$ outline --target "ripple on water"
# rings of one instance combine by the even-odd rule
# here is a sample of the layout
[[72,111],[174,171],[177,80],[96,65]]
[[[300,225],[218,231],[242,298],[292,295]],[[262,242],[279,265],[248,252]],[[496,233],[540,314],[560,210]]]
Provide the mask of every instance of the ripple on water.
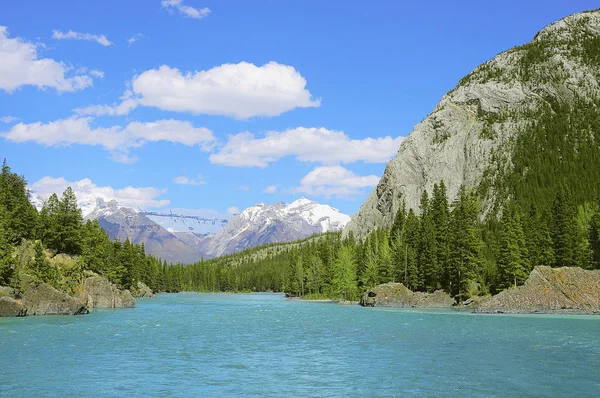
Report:
[[287,301],[280,295],[228,295],[179,294],[161,295],[152,300],[141,300],[136,309],[117,311],[95,311],[84,317],[34,317],[22,319],[0,319],[0,358],[10,358],[11,366],[3,366],[0,387],[0,396],[93,396],[98,391],[107,396],[137,395],[262,396],[544,396],[598,396],[600,373],[600,317],[562,316],[494,316],[431,310],[367,309],[356,306],[341,306]]

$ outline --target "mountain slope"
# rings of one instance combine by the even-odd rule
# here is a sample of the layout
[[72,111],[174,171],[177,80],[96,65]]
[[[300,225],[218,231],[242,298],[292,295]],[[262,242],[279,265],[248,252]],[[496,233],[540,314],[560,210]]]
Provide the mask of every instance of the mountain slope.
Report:
[[267,243],[281,242],[297,240],[315,234],[338,231],[342,230],[349,221],[350,217],[329,206],[320,204],[305,198],[301,198],[288,205],[281,203],[276,203],[272,205],[261,203],[246,209],[238,215],[231,219],[225,227],[213,237],[206,247],[206,252],[212,256],[219,256],[236,252],[248,248]]
[[600,120],[598,110],[600,106],[600,11],[596,10],[569,16],[548,26],[538,33],[532,42],[504,52],[478,67],[441,99],[432,113],[423,120],[402,143],[396,157],[388,164],[378,185],[345,229],[345,235],[352,231],[357,236],[363,236],[376,227],[391,225],[402,200],[411,208],[417,210],[422,191],[431,192],[434,184],[443,180],[447,187],[449,199],[454,200],[461,185],[476,189],[483,201],[483,214],[494,214],[508,198],[514,198],[523,209],[533,203],[543,210],[547,209],[557,185],[564,184],[578,195],[574,200],[593,200],[599,193],[597,171],[600,166]]
[[112,239],[117,238],[122,241],[129,238],[132,243],[144,243],[147,253],[171,263],[179,262],[190,263],[197,261],[201,258],[201,254],[193,247],[186,244],[171,233],[147,217],[139,214],[134,210],[120,204],[114,200],[106,201],[98,197],[95,209],[84,218],[87,219],[96,219]]

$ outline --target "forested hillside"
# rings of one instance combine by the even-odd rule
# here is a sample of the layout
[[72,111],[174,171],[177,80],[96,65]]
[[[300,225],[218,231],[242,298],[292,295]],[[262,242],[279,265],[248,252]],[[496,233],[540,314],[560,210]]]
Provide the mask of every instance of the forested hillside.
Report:
[[117,286],[135,291],[139,280],[156,290],[162,290],[167,273],[167,264],[153,257],[146,255],[143,245],[133,245],[129,242],[111,241],[108,236],[95,220],[84,223],[74,194],[71,188],[67,188],[60,199],[55,193],[48,199],[39,213],[29,201],[25,178],[12,172],[5,159],[0,176],[0,286],[5,285],[19,289],[20,281],[24,274],[28,274],[38,281],[47,283],[61,290],[72,293],[75,286],[83,280],[85,270],[93,271],[106,277]]

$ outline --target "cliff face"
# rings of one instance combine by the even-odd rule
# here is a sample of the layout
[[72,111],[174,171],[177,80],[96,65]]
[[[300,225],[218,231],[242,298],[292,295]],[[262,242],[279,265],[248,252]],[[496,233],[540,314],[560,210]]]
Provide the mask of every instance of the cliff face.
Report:
[[473,312],[486,313],[552,313],[556,312],[575,313],[600,313],[600,271],[590,271],[575,267],[552,268],[544,266],[534,268],[524,285],[506,290],[479,305]]
[[543,111],[554,112],[557,105],[582,101],[595,107],[599,104],[600,70],[596,53],[600,45],[600,10],[572,15],[546,27],[530,43],[504,52],[480,66],[460,81],[456,88],[445,95],[430,114],[420,123],[402,143],[396,156],[387,166],[379,183],[345,229],[346,236],[352,230],[357,237],[364,237],[373,228],[391,225],[402,200],[406,201],[407,207],[417,211],[422,191],[432,192],[433,185],[443,180],[446,184],[449,200],[455,199],[461,185],[477,189],[484,199],[483,208],[484,213],[494,210],[494,205],[509,195],[501,190],[501,177],[514,166],[512,160],[517,136],[534,122],[537,114]]

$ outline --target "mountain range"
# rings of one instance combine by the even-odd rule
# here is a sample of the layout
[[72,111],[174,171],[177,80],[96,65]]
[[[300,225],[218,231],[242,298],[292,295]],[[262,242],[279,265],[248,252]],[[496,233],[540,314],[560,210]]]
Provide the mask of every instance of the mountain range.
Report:
[[[75,192],[84,220],[96,220],[112,239],[117,238],[121,240],[129,239],[133,243],[144,243],[147,252],[170,263],[193,263],[203,258],[211,258],[229,254],[262,244],[297,240],[316,234],[343,230],[350,217],[329,206],[305,198],[301,198],[289,204],[279,202],[272,205],[261,203],[246,209],[229,220],[220,231],[214,234],[189,231],[177,231],[165,228],[138,210],[125,206],[113,199],[97,196],[89,192]],[[34,192],[30,192],[30,200],[38,210],[43,206],[44,198]]]

